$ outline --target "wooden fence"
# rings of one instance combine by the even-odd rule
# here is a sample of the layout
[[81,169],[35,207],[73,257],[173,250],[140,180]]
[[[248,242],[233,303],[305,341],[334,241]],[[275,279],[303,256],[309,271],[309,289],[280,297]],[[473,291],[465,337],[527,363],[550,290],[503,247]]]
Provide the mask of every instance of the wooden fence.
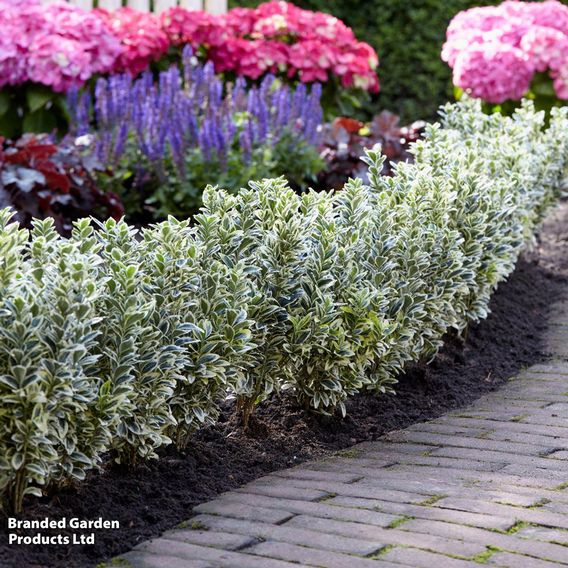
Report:
[[[91,9],[95,7],[105,8],[111,10],[126,6],[139,10],[159,13],[174,6],[180,6],[192,10],[205,10],[211,13],[220,14],[227,12],[227,0],[67,0],[72,4],[85,9]],[[66,0],[44,0],[45,3],[52,3]]]

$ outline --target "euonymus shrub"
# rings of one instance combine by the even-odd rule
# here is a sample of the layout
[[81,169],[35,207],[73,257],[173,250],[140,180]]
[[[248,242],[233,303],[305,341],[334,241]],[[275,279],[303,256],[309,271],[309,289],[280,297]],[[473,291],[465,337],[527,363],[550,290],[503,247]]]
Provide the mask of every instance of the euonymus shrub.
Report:
[[245,425],[257,404],[274,392],[289,389],[304,406],[323,412],[344,411],[346,398],[365,389],[379,393],[392,389],[396,375],[407,362],[433,358],[447,329],[461,329],[487,315],[490,293],[513,270],[517,257],[545,212],[560,194],[568,163],[568,111],[555,109],[545,130],[544,117],[527,103],[512,118],[483,114],[477,103],[465,102],[443,108],[441,124],[429,126],[425,138],[414,146],[415,163],[397,165],[394,178],[381,177],[382,159],[378,150],[368,152],[369,185],[352,179],[340,193],[294,193],[283,179],[255,182],[235,196],[219,188],[207,188],[202,211],[191,224],[172,219],[139,232],[122,222],[109,221],[94,228],[88,221],[77,222],[70,240],[59,236],[50,221],[38,221],[31,232],[19,229],[6,209],[0,215],[0,485],[5,508],[20,511],[25,494],[39,495],[49,485],[84,479],[87,470],[100,466],[103,455],[126,464],[157,456],[156,449],[173,441],[181,450],[197,427],[216,422],[219,402],[228,396],[235,397]]

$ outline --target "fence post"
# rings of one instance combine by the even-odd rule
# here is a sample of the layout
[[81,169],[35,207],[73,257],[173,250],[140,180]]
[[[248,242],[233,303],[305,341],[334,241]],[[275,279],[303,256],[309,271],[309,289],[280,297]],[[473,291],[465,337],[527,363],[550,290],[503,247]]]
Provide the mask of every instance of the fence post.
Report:
[[228,6],[228,0],[205,0],[205,9],[209,12],[213,14],[223,14],[227,12]]
[[154,0],[154,11],[157,15],[158,14],[165,10],[169,9],[169,8],[177,6],[177,4],[176,0]]
[[78,7],[84,9],[92,9],[93,7],[93,0],[74,0],[73,3]]
[[[182,7],[189,10],[205,10],[213,14],[223,14],[227,12],[228,8],[228,0],[154,0],[154,12],[159,13],[178,4]],[[142,11],[150,11],[151,0],[127,0],[126,4],[131,8]],[[123,4],[123,0],[98,0],[98,6],[110,10],[114,10],[120,8]],[[93,9],[96,0],[66,0],[76,6],[85,9]],[[48,4],[67,1],[65,0],[43,0],[44,4]]]
[[134,9],[142,11],[150,11],[150,1],[148,0],[128,0],[128,6]]
[[202,10],[204,9],[203,2],[202,0],[181,0],[180,2],[180,6],[186,9],[191,10]]
[[112,11],[122,7],[122,0],[99,0],[98,2],[98,6],[99,8],[103,8],[107,10]]

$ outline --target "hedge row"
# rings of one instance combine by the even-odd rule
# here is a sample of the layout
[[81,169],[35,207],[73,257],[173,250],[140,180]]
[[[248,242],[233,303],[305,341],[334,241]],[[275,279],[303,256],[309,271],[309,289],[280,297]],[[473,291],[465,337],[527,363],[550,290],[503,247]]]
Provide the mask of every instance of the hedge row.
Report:
[[407,362],[433,357],[447,328],[464,329],[469,322],[485,317],[491,292],[513,269],[519,252],[547,208],[559,195],[568,157],[568,109],[555,110],[548,129],[544,129],[544,116],[527,104],[513,117],[487,116],[473,103],[446,106],[443,124],[429,127],[425,139],[414,146],[415,164],[398,164],[394,178],[381,177],[382,159],[378,150],[368,152],[370,186],[353,179],[340,193],[293,193],[282,178],[254,183],[235,196],[216,188],[207,188],[202,212],[190,223],[171,219],[140,232],[122,222],[108,221],[95,229],[88,220],[77,222],[71,239],[60,237],[49,220],[37,222],[31,233],[12,223],[7,209],[0,213],[0,484],[4,506],[19,512],[25,494],[39,495],[47,485],[83,479],[89,469],[98,467],[107,453],[125,465],[155,456],[159,447],[174,442],[182,449],[194,430],[217,419],[218,403],[227,396],[236,397],[245,422],[257,403],[276,390],[291,389],[300,403],[322,412],[345,411],[344,400],[365,388],[379,393],[391,389],[396,375]]

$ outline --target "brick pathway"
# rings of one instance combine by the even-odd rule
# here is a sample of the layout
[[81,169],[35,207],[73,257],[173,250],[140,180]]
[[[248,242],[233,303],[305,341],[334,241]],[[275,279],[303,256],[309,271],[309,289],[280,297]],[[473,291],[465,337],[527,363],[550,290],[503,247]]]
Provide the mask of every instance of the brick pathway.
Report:
[[379,441],[360,444],[332,458],[269,475],[196,508],[191,520],[122,556],[117,564],[142,568],[292,568],[300,566],[327,568],[462,568],[486,565],[516,568],[539,568],[568,566],[568,342],[568,303],[560,304],[552,321],[548,338],[553,360],[524,371],[498,391],[485,396],[472,405],[429,422],[389,434]]

